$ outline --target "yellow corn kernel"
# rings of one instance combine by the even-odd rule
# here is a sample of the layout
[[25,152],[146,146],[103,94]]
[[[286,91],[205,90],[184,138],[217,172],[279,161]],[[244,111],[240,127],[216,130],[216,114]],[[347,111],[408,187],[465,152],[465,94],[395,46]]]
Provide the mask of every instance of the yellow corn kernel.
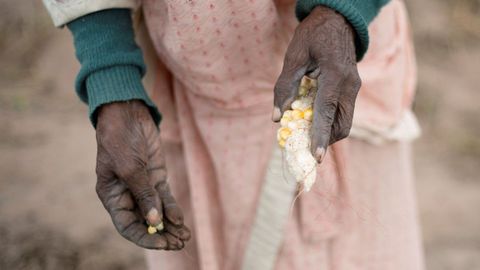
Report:
[[303,112],[299,110],[293,110],[292,115],[293,120],[296,120],[303,119]]
[[164,226],[163,222],[161,222],[155,227],[158,232],[159,232],[163,231],[164,227]]
[[284,127],[279,130],[280,139],[286,140],[291,134],[291,130],[288,128]]
[[282,117],[280,121],[280,123],[282,127],[286,127],[291,120],[291,119],[284,117]]
[[148,232],[148,234],[155,234],[157,232],[157,228],[150,225],[147,230]]
[[308,89],[315,88],[317,85],[317,80],[312,79],[308,77],[304,77],[301,83],[301,86],[303,86],[307,88]]
[[286,146],[285,145],[286,141],[284,140],[279,140],[278,144],[279,142],[279,144],[282,148]]
[[291,110],[287,110],[283,113],[283,117],[289,118],[293,117],[292,116],[293,111]]
[[299,87],[299,96],[303,96],[307,95],[308,91],[308,88],[306,86],[302,85]]
[[313,117],[313,110],[310,108],[306,109],[303,113],[303,117],[305,120],[312,121]]
[[297,121],[293,121],[289,122],[287,126],[290,130],[294,130],[298,129],[298,125]]

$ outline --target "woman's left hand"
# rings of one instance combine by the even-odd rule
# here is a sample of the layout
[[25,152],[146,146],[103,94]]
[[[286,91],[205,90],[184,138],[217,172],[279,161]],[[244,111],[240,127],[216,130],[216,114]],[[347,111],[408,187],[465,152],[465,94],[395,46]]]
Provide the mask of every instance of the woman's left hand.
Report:
[[318,87],[314,103],[314,113],[312,129],[312,141],[311,150],[316,160],[320,163],[325,155],[327,146],[348,136],[351,128],[356,97],[361,85],[361,81],[358,74],[356,61],[355,42],[355,32],[343,16],[328,7],[318,6],[299,24],[290,43],[285,56],[283,69],[276,83],[274,91],[274,109],[272,117],[273,121],[279,121],[284,111],[290,109],[291,103],[295,100],[302,77],[306,75],[318,80]]

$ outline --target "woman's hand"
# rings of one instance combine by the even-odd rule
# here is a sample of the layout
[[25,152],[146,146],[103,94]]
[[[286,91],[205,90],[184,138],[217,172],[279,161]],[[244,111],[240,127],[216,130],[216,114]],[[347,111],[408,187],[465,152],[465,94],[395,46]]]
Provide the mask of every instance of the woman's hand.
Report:
[[272,117],[274,121],[279,121],[284,111],[289,109],[297,94],[302,77],[307,75],[318,80],[318,87],[314,104],[314,113],[312,131],[312,141],[311,150],[317,161],[321,162],[326,152],[328,145],[347,137],[351,128],[356,97],[361,85],[361,81],[357,71],[355,45],[354,41],[355,35],[354,31],[342,15],[329,8],[322,6],[317,6],[297,27],[286,53],[283,69],[277,81],[274,91],[274,109]]
[[[184,247],[184,242],[191,238],[188,228],[184,226],[182,213],[171,193],[167,181],[167,174],[165,166],[165,160],[158,130],[146,106],[140,101],[129,101],[127,102],[117,102],[104,105],[99,109],[96,134],[98,147],[96,172],[98,177],[96,187],[97,193],[104,206],[109,213],[116,228],[123,237],[144,248],[153,249],[178,250]],[[147,223],[156,226],[163,223],[165,228],[161,233],[147,234]]]

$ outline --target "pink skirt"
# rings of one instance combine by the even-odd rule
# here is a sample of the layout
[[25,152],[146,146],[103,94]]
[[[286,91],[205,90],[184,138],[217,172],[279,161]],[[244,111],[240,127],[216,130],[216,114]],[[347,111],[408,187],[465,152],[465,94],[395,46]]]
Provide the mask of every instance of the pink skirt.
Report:
[[[193,238],[182,252],[147,251],[149,269],[175,270],[190,269],[233,270],[242,268],[269,164],[275,144],[275,131],[277,127],[270,119],[273,101],[273,85],[280,72],[285,51],[297,23],[293,10],[295,1],[254,0],[246,1],[205,1],[143,0],[145,20],[158,57],[155,85],[151,95],[164,117],[160,127],[163,143],[166,147],[170,185],[185,213],[187,225],[193,230]],[[353,137],[331,147],[326,159],[318,168],[318,179],[312,191],[297,198],[273,261],[273,269],[296,269],[417,270],[424,269],[414,194],[409,145],[404,142],[390,142],[376,147]],[[385,7],[370,26],[371,45],[365,59],[358,65],[363,84],[356,105],[354,125],[377,130],[395,126],[410,107],[414,93],[416,74],[414,57],[404,2],[393,0]]]

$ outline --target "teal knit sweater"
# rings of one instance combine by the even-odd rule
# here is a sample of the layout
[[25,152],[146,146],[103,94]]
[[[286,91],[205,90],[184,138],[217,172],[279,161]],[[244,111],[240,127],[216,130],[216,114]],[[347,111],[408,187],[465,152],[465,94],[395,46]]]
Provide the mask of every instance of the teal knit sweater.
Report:
[[[76,91],[81,100],[89,104],[89,114],[92,124],[96,127],[96,116],[97,110],[101,105],[118,101],[141,100],[148,106],[154,120],[157,124],[161,121],[161,116],[157,108],[149,98],[142,84],[141,80],[145,72],[145,66],[141,50],[135,42],[130,11],[126,9],[109,9],[84,16],[69,23],[68,27],[73,35],[77,58],[81,65],[75,84]],[[369,41],[368,32],[368,25],[380,10],[389,0],[298,0],[296,6],[296,15],[299,20],[305,19],[314,7],[322,5],[332,8],[344,16],[350,23],[356,31],[356,40],[357,60],[360,61],[367,50]]]

